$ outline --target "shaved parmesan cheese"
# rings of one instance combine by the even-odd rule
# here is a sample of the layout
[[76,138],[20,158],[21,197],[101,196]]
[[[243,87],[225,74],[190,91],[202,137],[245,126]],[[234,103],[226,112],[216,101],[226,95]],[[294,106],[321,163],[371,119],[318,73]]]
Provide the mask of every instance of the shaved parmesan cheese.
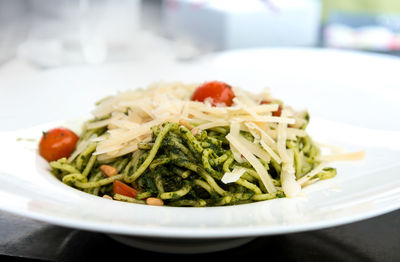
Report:
[[222,119],[216,116],[210,115],[212,114],[207,114],[198,110],[194,109],[190,109],[189,111],[189,115],[191,115],[196,118],[199,119],[209,121],[218,121]]
[[[243,163],[244,161],[244,160],[240,151],[234,146],[236,145],[231,144],[230,147],[233,154],[235,160],[239,163]],[[236,136],[238,136],[240,131],[240,123],[237,121],[231,121],[230,129],[230,133]]]
[[111,119],[104,119],[106,120],[95,121],[97,122],[92,122],[87,124],[86,127],[89,131],[91,129],[95,129],[99,128],[104,127],[110,124]]
[[261,122],[278,123],[294,124],[296,120],[293,118],[284,117],[272,116],[255,116],[257,117],[249,116],[245,116],[240,118],[245,121]]
[[223,176],[221,180],[224,184],[236,182],[246,171],[246,169],[241,167],[236,167],[231,171],[233,172],[226,172]]
[[265,162],[269,162],[270,160],[270,155],[264,150],[262,148],[258,143],[256,144],[251,142],[242,136],[238,134],[237,138],[243,146],[244,146],[253,154],[259,158],[265,161]]
[[241,135],[240,136],[241,124],[237,121],[232,121],[230,128],[230,133],[236,137],[241,144],[245,147],[253,154],[263,160],[267,162],[271,161],[270,160],[270,155],[265,151],[262,148],[258,143],[253,143],[248,140]]
[[281,158],[264,142],[264,140],[260,140],[260,143],[261,145],[267,153],[269,153],[272,158],[279,164],[281,163]]
[[[285,162],[286,162],[290,161],[289,157],[287,153],[286,147],[287,135],[287,124],[283,122],[280,122],[278,126],[277,148],[278,151],[282,161]],[[286,114],[285,113],[285,110],[282,110],[282,115]]]
[[[299,129],[287,127],[286,129],[286,133],[287,139],[292,140],[296,140],[298,136],[299,137],[304,137],[307,135],[306,131]],[[266,131],[271,138],[273,139],[277,139],[278,135],[278,130],[271,130],[271,129]]]
[[262,138],[266,144],[272,146],[276,146],[276,143],[274,139],[273,139],[263,130],[256,124],[251,122],[247,122],[249,123],[245,123],[247,124],[245,125],[251,129],[256,129],[260,134]]
[[222,120],[218,121],[208,122],[207,123],[197,126],[198,129],[203,130],[213,128],[215,127],[228,126],[230,125],[230,122],[226,120]]
[[262,164],[245,146],[241,144],[238,138],[230,133],[226,136],[226,137],[229,142],[247,159],[260,176],[261,179],[264,185],[270,194],[271,193],[276,192],[276,189],[274,185],[270,176],[265,168]]
[[322,156],[321,159],[323,161],[327,161],[331,162],[336,161],[350,161],[361,160],[365,158],[365,151],[361,151],[357,152],[345,153],[341,153],[335,154]]
[[[239,101],[241,100],[237,98],[239,97],[235,97],[233,100],[234,103],[238,105],[238,106],[242,108],[249,114],[255,118],[259,117],[259,115],[255,112],[249,108],[249,106],[245,104],[241,101]],[[247,100],[246,98],[247,104],[252,104],[250,103],[248,102],[248,98]],[[255,103],[251,103],[253,104]]]
[[327,162],[324,162],[320,164],[308,173],[296,181],[301,185],[304,185],[307,181],[314,177],[314,176],[320,172],[327,166]]
[[247,125],[250,129],[254,129],[257,130],[260,134],[261,136],[260,143],[263,149],[279,164],[281,163],[281,158],[276,154],[272,148],[272,147],[277,148],[276,143],[267,133],[263,131],[260,127],[253,123],[246,123],[246,127]]
[[240,151],[236,148],[234,144],[231,144],[230,147],[231,150],[234,158],[238,163],[242,163],[246,161],[242,158],[242,155]]
[[300,193],[301,189],[301,185],[296,181],[294,165],[294,155],[293,151],[289,149],[288,152],[288,160],[290,161],[282,163],[281,178],[282,188],[286,196],[290,198],[290,197],[294,197],[298,195]]

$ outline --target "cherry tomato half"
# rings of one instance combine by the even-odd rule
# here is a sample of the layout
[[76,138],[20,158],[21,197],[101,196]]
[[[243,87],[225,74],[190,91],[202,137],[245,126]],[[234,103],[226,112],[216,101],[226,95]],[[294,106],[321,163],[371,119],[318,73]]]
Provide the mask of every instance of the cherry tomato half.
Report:
[[118,180],[115,180],[113,183],[113,188],[114,194],[119,194],[135,198],[138,192],[137,191],[137,190],[122,182]]
[[207,82],[201,85],[196,89],[191,98],[192,101],[197,101],[204,102],[209,99],[211,104],[214,106],[226,104],[225,105],[230,107],[233,103],[233,99],[235,96],[231,87],[227,84],[223,82],[217,81],[210,81],[212,82]]
[[48,161],[54,161],[59,159],[63,157],[69,157],[74,150],[76,146],[77,142],[79,138],[74,132],[66,128],[55,128],[43,133],[42,137],[39,144],[39,154]]

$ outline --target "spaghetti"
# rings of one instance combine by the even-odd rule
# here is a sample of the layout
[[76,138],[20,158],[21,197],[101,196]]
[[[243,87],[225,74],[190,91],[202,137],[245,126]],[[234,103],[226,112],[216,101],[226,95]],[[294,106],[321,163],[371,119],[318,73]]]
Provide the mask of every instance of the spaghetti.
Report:
[[[337,170],[327,166],[322,160],[320,149],[305,131],[309,121],[309,114],[305,111],[298,112],[271,97],[268,91],[255,95],[234,87],[235,97],[231,106],[215,105],[205,102],[194,101],[189,98],[197,86],[180,83],[159,83],[147,88],[122,93],[99,102],[93,112],[94,118],[84,123],[75,152],[68,158],[63,158],[50,162],[52,173],[65,184],[88,193],[127,202],[146,204],[148,199],[158,198],[166,206],[191,206],[195,207],[233,205],[286,197],[296,196],[303,187],[317,181],[334,177]],[[133,190],[131,195],[115,191],[115,181],[121,182]],[[280,115],[275,114],[280,109]]]

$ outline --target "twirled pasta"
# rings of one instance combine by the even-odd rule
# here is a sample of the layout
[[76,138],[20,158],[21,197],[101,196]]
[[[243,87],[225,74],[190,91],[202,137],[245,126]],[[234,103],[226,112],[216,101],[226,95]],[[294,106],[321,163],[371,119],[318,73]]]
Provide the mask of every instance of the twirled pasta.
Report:
[[[144,204],[147,197],[156,197],[162,199],[165,205],[176,206],[208,206],[233,205],[284,197],[286,196],[282,190],[280,176],[282,167],[272,157],[269,162],[264,161],[263,165],[268,171],[277,190],[272,193],[268,192],[263,184],[259,175],[256,171],[245,159],[240,163],[236,161],[225,137],[230,131],[228,126],[202,130],[195,135],[185,126],[178,123],[167,122],[153,128],[152,140],[140,143],[137,151],[107,161],[107,165],[111,165],[118,171],[116,175],[108,177],[100,170],[101,163],[94,153],[97,145],[96,141],[87,143],[94,134],[101,137],[108,129],[102,128],[86,130],[81,134],[81,143],[86,143],[86,147],[72,162],[64,158],[50,163],[53,173],[66,184],[88,193],[100,196],[109,195],[117,200],[135,203]],[[319,164],[318,158],[320,151],[308,135],[287,141],[287,148],[292,149],[294,153],[295,175],[298,180]],[[139,191],[135,198],[113,193],[112,184],[116,179],[131,185]],[[233,183],[224,184],[221,180],[225,172],[230,172],[236,167],[244,168],[244,174]],[[314,176],[323,179],[334,177],[337,171],[332,168],[326,168]],[[254,138],[251,133],[241,131],[244,138],[252,142]]]

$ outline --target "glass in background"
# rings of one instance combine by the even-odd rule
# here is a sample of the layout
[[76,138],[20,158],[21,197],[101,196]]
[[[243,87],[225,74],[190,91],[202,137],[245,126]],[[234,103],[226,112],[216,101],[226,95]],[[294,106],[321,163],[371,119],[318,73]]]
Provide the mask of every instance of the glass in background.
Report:
[[27,20],[21,19],[26,15],[27,11],[26,0],[0,0],[0,65],[16,55],[16,51],[15,46],[23,40],[26,34]]
[[84,63],[94,64],[117,60],[125,60],[134,59],[134,45],[140,22],[140,16],[141,0],[27,0],[27,14],[25,18],[28,22],[27,34],[24,42],[19,46],[17,54],[19,58],[25,59],[43,67],[50,67],[73,64]]

